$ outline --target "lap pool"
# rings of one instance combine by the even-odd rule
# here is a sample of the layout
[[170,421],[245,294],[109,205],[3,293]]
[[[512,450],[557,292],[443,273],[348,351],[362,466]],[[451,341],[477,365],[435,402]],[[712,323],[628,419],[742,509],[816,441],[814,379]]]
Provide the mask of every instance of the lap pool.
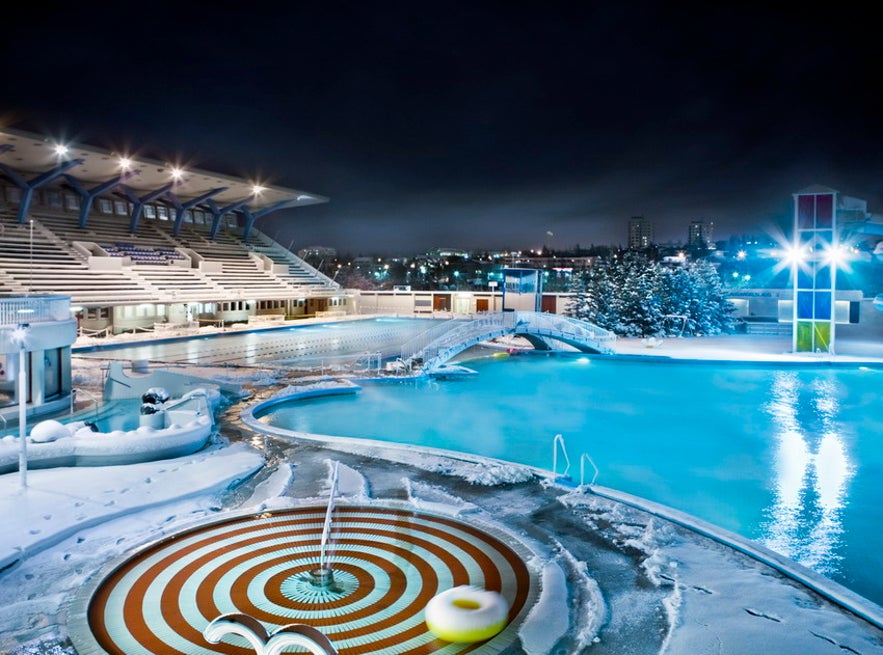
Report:
[[876,573],[883,564],[883,489],[883,369],[863,367],[611,359],[576,356],[523,356],[507,358],[492,357],[468,362],[480,375],[449,381],[365,384],[360,394],[310,399],[272,406],[259,420],[274,426],[309,433],[369,438],[466,452],[551,469],[554,436],[562,433],[577,479],[581,454],[588,454],[601,470],[597,483],[666,504],[753,539],[837,581],[877,603],[883,605],[883,580]]

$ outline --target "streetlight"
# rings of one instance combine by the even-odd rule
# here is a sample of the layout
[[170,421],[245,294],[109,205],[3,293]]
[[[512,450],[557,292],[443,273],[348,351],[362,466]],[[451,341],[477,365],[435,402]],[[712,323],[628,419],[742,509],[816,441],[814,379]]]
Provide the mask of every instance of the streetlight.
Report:
[[18,398],[20,447],[19,460],[20,486],[23,491],[27,488],[27,444],[26,435],[27,431],[26,418],[27,383],[26,378],[26,339],[29,327],[28,323],[21,323],[12,331],[12,340],[19,343],[19,358],[18,387],[17,394]]

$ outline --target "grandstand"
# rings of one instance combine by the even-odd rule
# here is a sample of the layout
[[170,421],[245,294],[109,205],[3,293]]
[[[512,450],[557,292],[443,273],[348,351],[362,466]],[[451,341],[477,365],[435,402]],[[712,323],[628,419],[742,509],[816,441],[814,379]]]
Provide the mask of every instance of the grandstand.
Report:
[[83,331],[91,333],[156,329],[183,324],[244,322],[268,318],[289,318],[347,311],[353,305],[343,288],[255,227],[256,220],[278,210],[328,201],[320,196],[277,186],[262,187],[247,180],[199,170],[180,170],[164,162],[139,158],[135,160],[93,147],[63,147],[35,134],[0,127],[0,295],[68,294]]

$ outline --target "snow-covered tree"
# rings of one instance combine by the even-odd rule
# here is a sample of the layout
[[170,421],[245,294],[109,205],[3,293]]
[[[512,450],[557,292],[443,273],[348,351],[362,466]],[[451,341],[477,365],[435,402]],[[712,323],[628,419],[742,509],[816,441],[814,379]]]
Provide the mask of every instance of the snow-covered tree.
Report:
[[720,279],[714,266],[702,259],[684,267],[672,269],[629,253],[622,261],[597,259],[591,268],[574,275],[571,288],[573,295],[567,307],[568,315],[585,320],[625,336],[647,336],[665,334],[717,334],[729,329],[732,306],[726,299]]

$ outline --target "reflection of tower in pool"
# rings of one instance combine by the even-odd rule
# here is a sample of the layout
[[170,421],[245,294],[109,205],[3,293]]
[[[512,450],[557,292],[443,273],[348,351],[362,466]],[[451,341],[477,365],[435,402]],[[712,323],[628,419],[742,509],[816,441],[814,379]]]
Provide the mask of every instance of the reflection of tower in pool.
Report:
[[771,548],[822,573],[831,573],[836,567],[839,536],[843,531],[841,515],[849,483],[854,474],[838,420],[839,407],[836,384],[820,376],[807,383],[802,381],[798,372],[777,372],[773,381],[773,399],[765,408],[773,420],[777,442],[774,462],[775,480],[773,505],[766,510],[770,518],[762,539]]

